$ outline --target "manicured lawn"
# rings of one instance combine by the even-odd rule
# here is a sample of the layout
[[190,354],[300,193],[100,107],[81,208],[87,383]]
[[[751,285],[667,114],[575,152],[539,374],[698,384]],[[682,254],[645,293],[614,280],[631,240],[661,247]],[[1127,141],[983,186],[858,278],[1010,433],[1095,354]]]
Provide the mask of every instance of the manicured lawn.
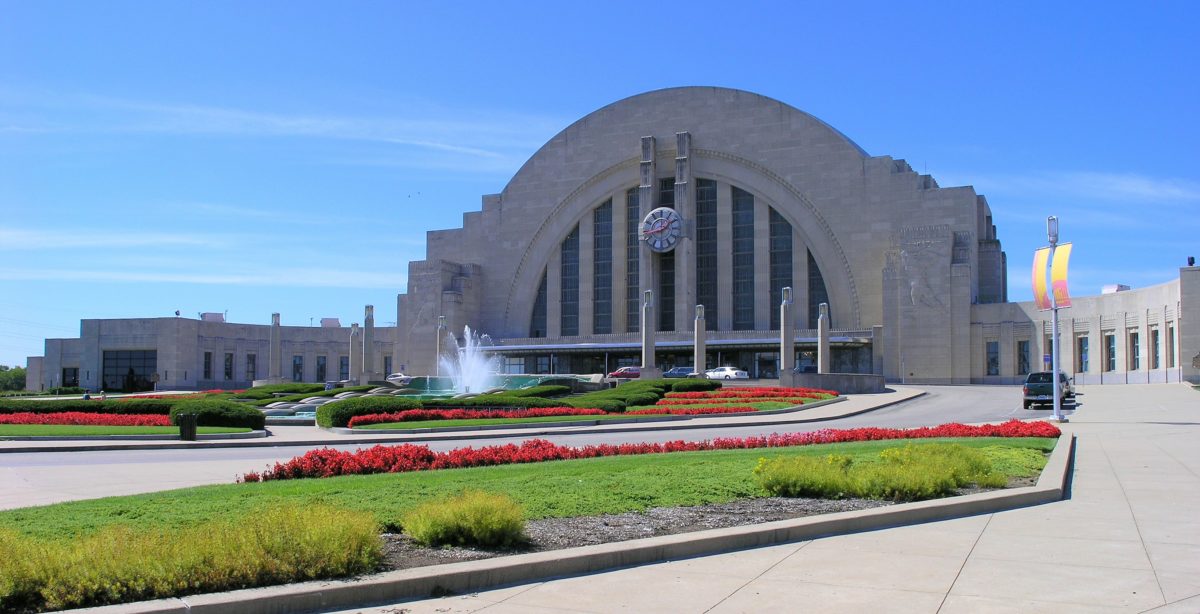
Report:
[[[151,426],[147,427],[119,426],[56,425],[18,425],[2,424],[0,428],[0,437],[7,436],[86,436],[119,435],[179,434],[179,428],[174,426]],[[197,427],[198,434],[237,433],[251,432],[249,428],[213,427]]]
[[[318,503],[369,512],[385,526],[395,528],[405,512],[430,499],[456,494],[468,488],[508,494],[523,506],[529,518],[562,517],[619,513],[661,506],[687,506],[766,496],[752,478],[758,459],[788,456],[842,454],[863,462],[876,458],[882,449],[905,446],[907,439],[779,448],[696,452],[610,457],[488,467],[208,486],[149,494],[82,501],[0,512],[0,526],[40,538],[67,539],[118,523],[142,529],[185,527],[218,518],[234,518],[273,504],[304,508]],[[1057,440],[1046,438],[949,438],[913,440],[913,446],[933,442],[952,442],[975,448],[994,446],[1049,451]],[[1036,475],[1045,459],[1035,467],[1006,460],[1004,472],[1014,475]],[[246,471],[263,469],[251,464]]]

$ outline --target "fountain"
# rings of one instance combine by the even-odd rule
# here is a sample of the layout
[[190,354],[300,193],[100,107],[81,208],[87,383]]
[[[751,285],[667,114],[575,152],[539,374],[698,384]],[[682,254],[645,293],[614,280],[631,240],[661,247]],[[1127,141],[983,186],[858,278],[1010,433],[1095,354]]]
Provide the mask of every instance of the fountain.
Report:
[[476,333],[468,326],[464,326],[462,344],[446,329],[442,329],[444,336],[438,361],[441,375],[450,379],[453,391],[458,394],[473,393],[481,393],[500,385],[498,357],[489,354],[487,349],[494,345],[489,335]]

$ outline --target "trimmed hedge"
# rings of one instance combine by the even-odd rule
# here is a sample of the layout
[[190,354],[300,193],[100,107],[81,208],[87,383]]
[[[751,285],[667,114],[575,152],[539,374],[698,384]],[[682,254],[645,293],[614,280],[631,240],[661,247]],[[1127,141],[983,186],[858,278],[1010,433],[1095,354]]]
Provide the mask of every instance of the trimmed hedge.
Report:
[[423,407],[421,402],[413,399],[385,396],[373,396],[369,397],[357,397],[330,402],[318,407],[316,417],[317,425],[324,428],[347,428],[350,420],[355,416],[383,413],[390,413]]
[[275,393],[305,394],[307,396],[313,396],[309,393],[324,391],[324,384],[302,383],[287,383],[283,384],[274,384],[256,387],[244,391],[238,394],[233,398],[250,399],[260,400],[272,398]]
[[487,396],[522,397],[541,397],[545,398],[561,396],[572,393],[572,389],[568,386],[558,385],[541,385],[531,387],[511,390],[507,390]]
[[503,394],[492,394],[460,399],[431,399],[419,402],[421,406],[428,408],[469,408],[492,407],[513,407],[526,408],[549,407],[561,407],[565,403],[560,399],[550,399],[539,397],[527,397],[511,396]]
[[77,412],[115,414],[153,414],[168,415],[173,406],[182,401],[175,399],[137,399],[121,400],[113,399],[104,401],[75,399],[61,400],[22,400],[0,399],[0,413],[19,413],[24,412],[39,413]]
[[672,392],[702,392],[715,390],[721,388],[722,384],[718,380],[713,380],[694,378],[688,378],[675,382],[672,387]]
[[171,424],[178,425],[178,415],[183,414],[198,414],[197,426],[237,427],[258,430],[264,430],[266,416],[258,409],[231,401],[213,400],[192,400],[180,402],[170,409]]

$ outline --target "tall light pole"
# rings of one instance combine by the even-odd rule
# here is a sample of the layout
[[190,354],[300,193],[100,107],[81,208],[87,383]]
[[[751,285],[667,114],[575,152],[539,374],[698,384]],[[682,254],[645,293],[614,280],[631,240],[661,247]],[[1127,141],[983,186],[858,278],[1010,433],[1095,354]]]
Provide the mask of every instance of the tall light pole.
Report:
[[[1059,308],[1055,292],[1051,291],[1050,295],[1052,316],[1052,366],[1053,394],[1053,413],[1055,421],[1064,422],[1069,421],[1063,416],[1061,405],[1060,358],[1060,346],[1058,312]],[[1054,263],[1054,254],[1059,238],[1058,218],[1050,215],[1047,219],[1047,233],[1050,251],[1050,261]]]

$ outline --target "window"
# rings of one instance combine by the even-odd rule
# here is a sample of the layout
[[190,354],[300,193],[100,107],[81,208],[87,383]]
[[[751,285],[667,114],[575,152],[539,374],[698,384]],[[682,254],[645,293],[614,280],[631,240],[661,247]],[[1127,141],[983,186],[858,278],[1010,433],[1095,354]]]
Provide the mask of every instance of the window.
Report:
[[772,306],[771,313],[771,329],[780,329],[780,309],[778,308],[782,301],[782,288],[792,286],[792,226],[773,208],[769,208],[770,229],[769,234],[769,262],[770,298],[768,304]]
[[292,374],[292,382],[303,382],[303,355],[293,355]]
[[65,387],[75,387],[79,385],[79,368],[63,368],[61,376],[61,385]]
[[577,225],[570,232],[561,244],[561,279],[560,302],[561,310],[560,317],[561,329],[560,336],[577,336],[579,332],[579,242],[579,230]]
[[640,212],[640,200],[638,188],[630,188],[626,194],[626,234],[625,238],[626,252],[626,268],[625,272],[626,286],[626,332],[638,332],[640,328],[641,295],[639,281],[639,254],[640,244],[638,234],[641,219]]
[[612,334],[612,227],[612,199],[606,201],[594,210],[593,215],[593,327],[593,334]]
[[203,355],[203,380],[213,380],[213,353],[206,351]]
[[251,382],[257,378],[256,358],[256,354],[251,353],[246,355],[246,380]]
[[1140,336],[1138,332],[1128,332],[1129,348],[1129,353],[1128,370],[1132,371],[1141,369],[1141,359]]
[[1156,327],[1150,331],[1150,368],[1156,370],[1161,368],[1161,347],[1160,332]]
[[524,372],[525,359],[521,357],[510,357],[504,357],[504,373],[509,374],[523,374]]
[[1000,368],[999,349],[999,341],[986,341],[986,375],[991,376],[999,375]]
[[1174,325],[1167,326],[1167,348],[1166,363],[1168,368],[1175,368],[1175,329]]
[[675,251],[671,251],[660,254],[660,286],[657,299],[657,304],[659,311],[658,331],[675,331]]
[[705,306],[705,330],[717,330],[718,320],[717,278],[718,274],[718,258],[717,235],[718,218],[717,207],[717,182],[707,179],[697,179],[696,184],[695,240],[694,242],[696,262],[696,302]]
[[225,381],[230,381],[233,379],[234,365],[234,354],[231,352],[226,352],[224,356],[224,363],[223,376]]
[[339,380],[349,380],[349,356],[339,356]]
[[659,179],[659,202],[658,206],[663,207],[675,207],[674,194],[675,178],[668,177]]
[[551,373],[551,365],[550,356],[537,356],[535,360],[536,366],[536,374],[547,374]]
[[[808,270],[808,286],[809,328],[817,328],[817,323],[819,316],[819,304],[824,303],[829,304],[828,295],[821,271],[811,252],[809,250],[807,254]],[[832,318],[832,305],[830,305],[830,315]]]
[[1105,345],[1104,352],[1104,371],[1111,372],[1116,370],[1116,335],[1111,333],[1104,336]]
[[327,357],[323,355],[321,356],[317,356],[316,361],[316,382],[323,382],[326,380],[327,370]]
[[530,337],[538,338],[546,336],[547,306],[547,283],[546,274],[544,271],[536,294],[530,321]]
[[[117,390],[129,392],[149,390],[153,388],[153,377],[157,370],[157,350],[105,350],[102,354],[102,376],[101,389],[110,391]],[[209,363],[211,372],[211,352],[207,352]]]
[[1030,373],[1030,358],[1029,354],[1030,344],[1029,340],[1022,340],[1017,342],[1017,375],[1025,375]]
[[754,196],[748,192],[732,187],[732,215],[733,219],[732,232],[732,329],[737,330],[753,330],[755,325],[754,266]]
[[393,357],[389,355],[383,357],[384,365],[384,372],[385,376],[392,374]]
[[1089,369],[1089,358],[1088,354],[1089,346],[1089,340],[1087,336],[1079,336],[1076,341],[1076,372],[1086,373]]

